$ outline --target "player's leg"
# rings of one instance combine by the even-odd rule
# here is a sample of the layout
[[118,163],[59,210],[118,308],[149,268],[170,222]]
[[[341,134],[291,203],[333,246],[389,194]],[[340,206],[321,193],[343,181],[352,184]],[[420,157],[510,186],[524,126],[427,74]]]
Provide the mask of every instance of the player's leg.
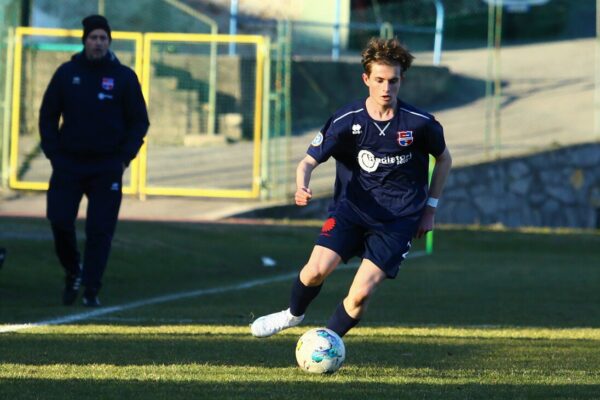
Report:
[[62,170],[53,170],[50,180],[47,196],[47,217],[50,222],[54,239],[55,252],[65,272],[65,286],[63,290],[63,304],[72,305],[78,294],[81,281],[80,255],[77,244],[75,222],[83,192],[78,174]]
[[328,248],[316,244],[307,263],[301,270],[299,275],[294,282],[290,298],[290,311],[293,316],[303,316],[311,302],[316,298],[320,291],[324,281],[335,269],[341,261],[341,257],[334,251]]
[[351,257],[362,252],[362,241],[364,230],[341,212],[334,216],[330,217],[325,222],[308,261],[294,282],[291,292],[289,309],[261,317],[254,321],[251,327],[252,334],[257,337],[268,337],[282,330],[299,324],[304,319],[304,315],[309,305],[318,295],[325,279],[332,273],[342,260],[346,262]]
[[363,246],[364,228],[358,225],[350,218],[351,214],[348,210],[338,208],[337,213],[326,220],[316,241],[316,245],[307,263],[301,271],[294,285],[291,296],[290,307],[291,314],[295,316],[302,316],[314,298],[318,295],[324,281],[335,269],[341,261],[346,262],[355,255],[363,253]]
[[83,299],[85,306],[99,306],[98,293],[101,287],[102,278],[108,262],[113,236],[115,231],[122,198],[122,192],[121,188],[122,176],[120,169],[115,168],[97,175],[90,181],[86,192],[88,199],[88,203],[86,223],[86,240],[84,258],[84,266],[82,278],[82,282],[85,288]]
[[365,249],[362,262],[346,297],[338,306],[328,323],[327,327],[342,336],[344,335],[357,324],[366,311],[369,301],[379,284],[387,278],[394,279],[398,272],[401,264],[408,254],[411,244],[411,240],[414,229],[413,221],[408,221],[405,227],[394,232],[382,231],[370,231],[365,237]]
[[359,268],[354,278],[348,294],[338,306],[334,313],[328,322],[327,327],[335,332],[341,337],[345,335],[350,329],[357,325],[367,308],[369,300],[381,282],[387,278],[385,272],[368,259],[364,259]]
[[302,269],[299,275],[294,282],[291,291],[289,308],[285,310],[263,316],[255,320],[251,326],[251,332],[256,337],[266,337],[271,336],[283,330],[300,324],[304,318],[305,312],[311,302],[316,298],[320,291],[324,280],[337,266],[342,259],[337,253],[327,248],[318,245],[314,247],[308,262]]

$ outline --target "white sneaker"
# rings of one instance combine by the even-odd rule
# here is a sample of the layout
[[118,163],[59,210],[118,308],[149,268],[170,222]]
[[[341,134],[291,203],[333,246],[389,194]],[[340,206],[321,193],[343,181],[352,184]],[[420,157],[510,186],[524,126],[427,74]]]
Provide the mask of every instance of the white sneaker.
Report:
[[252,323],[251,328],[252,335],[259,338],[269,337],[283,330],[300,324],[304,320],[304,315],[298,316],[293,316],[290,312],[288,307],[288,309],[261,317],[257,319]]

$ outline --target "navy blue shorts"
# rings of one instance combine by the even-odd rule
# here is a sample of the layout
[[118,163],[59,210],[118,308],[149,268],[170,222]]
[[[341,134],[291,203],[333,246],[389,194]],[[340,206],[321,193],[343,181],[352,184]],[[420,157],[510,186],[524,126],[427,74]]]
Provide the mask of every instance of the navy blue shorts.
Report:
[[388,278],[394,279],[398,273],[401,263],[408,255],[411,245],[411,241],[418,226],[419,217],[415,216],[408,218],[401,222],[396,221],[393,229],[388,229],[385,225],[374,227],[361,220],[359,216],[347,207],[342,207],[329,216],[325,222],[315,243],[317,245],[325,247],[337,253],[345,263],[354,256],[370,260],[385,273]]

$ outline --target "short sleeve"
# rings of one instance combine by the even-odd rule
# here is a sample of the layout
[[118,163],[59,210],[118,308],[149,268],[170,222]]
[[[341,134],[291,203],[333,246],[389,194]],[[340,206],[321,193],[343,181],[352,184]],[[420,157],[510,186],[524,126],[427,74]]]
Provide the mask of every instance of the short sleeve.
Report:
[[333,122],[333,117],[331,117],[313,139],[307,151],[307,154],[314,158],[317,162],[322,163],[328,160],[331,156],[335,156],[340,142],[340,131]]
[[426,135],[427,147],[428,152],[435,157],[437,157],[443,153],[446,148],[443,129],[442,125],[438,121],[434,120],[428,124]]

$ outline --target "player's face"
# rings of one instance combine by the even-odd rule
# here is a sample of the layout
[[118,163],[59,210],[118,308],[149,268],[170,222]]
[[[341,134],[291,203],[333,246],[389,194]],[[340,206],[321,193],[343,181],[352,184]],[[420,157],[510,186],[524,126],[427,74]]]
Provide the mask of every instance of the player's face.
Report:
[[107,32],[102,29],[96,29],[91,31],[86,38],[84,46],[85,46],[85,54],[88,59],[92,61],[96,61],[101,59],[107,54],[110,43]]
[[401,69],[399,65],[394,66],[377,63],[371,64],[371,72],[369,76],[365,73],[362,75],[364,83],[369,87],[369,97],[377,104],[383,107],[389,107],[395,105],[397,97],[401,84]]

